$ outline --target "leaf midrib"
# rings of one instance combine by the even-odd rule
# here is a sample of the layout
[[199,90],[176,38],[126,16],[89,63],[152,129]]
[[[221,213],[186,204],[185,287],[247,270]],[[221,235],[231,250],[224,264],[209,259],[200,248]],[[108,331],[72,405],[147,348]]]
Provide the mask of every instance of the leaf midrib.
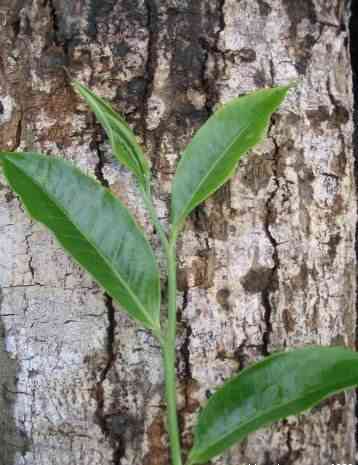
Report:
[[[82,233],[80,228],[68,215],[61,205],[58,205],[51,194],[45,189],[35,180],[24,172],[20,167],[15,164],[16,168],[22,171],[23,175],[29,178],[38,188],[44,192],[55,205],[62,213],[67,220],[74,225],[75,229],[79,232],[80,236],[83,236],[85,239],[92,247],[109,267],[124,287],[127,290],[131,297],[138,306],[145,318],[147,322],[151,323],[151,329],[153,329],[157,326],[154,321],[150,318],[148,318],[142,303],[141,303],[131,289],[127,284],[121,277],[108,259],[103,255],[101,251],[98,251],[97,247],[93,244],[92,240],[88,238],[86,234]],[[114,201],[118,200],[108,191],[107,193],[112,197]],[[10,164],[11,162],[7,156],[7,160]],[[103,187],[99,184],[98,182],[98,187]],[[70,253],[72,257],[72,253],[70,252]]]
[[[237,428],[232,430],[228,433],[226,433],[219,437],[215,442],[210,444],[209,448],[205,449],[207,450],[210,448],[214,447],[219,444],[223,441],[229,436],[235,433],[239,429],[253,422],[258,415],[256,416],[250,417],[250,419],[246,421]],[[337,393],[351,388],[357,385],[358,380],[356,376],[356,381],[348,385],[343,388],[338,389],[337,391],[333,391],[333,393]],[[278,408],[285,408],[295,403],[302,398],[298,397],[288,402],[280,407]],[[278,409],[273,407],[272,409],[267,410],[266,409],[262,415],[267,415]],[[198,452],[194,455],[201,456],[199,455],[206,451],[202,449],[198,449]],[[310,395],[317,393],[321,390],[318,389],[310,391]],[[310,409],[315,403],[304,409],[306,410]],[[324,400],[325,396],[319,401]],[[329,393],[326,395],[330,395],[330,391]],[[291,414],[287,416],[294,415]],[[193,450],[195,451],[195,446]],[[196,463],[195,461],[191,463]],[[329,385],[334,386],[335,385]],[[279,420],[274,420],[277,421]]]

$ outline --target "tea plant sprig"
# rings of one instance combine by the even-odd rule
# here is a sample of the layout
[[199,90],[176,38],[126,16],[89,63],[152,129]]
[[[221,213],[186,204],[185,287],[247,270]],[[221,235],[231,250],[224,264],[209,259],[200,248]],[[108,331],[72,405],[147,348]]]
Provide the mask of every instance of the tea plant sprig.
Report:
[[[154,253],[143,232],[125,206],[107,189],[62,159],[31,152],[0,152],[0,162],[9,185],[19,196],[31,217],[49,228],[63,247],[121,306],[130,316],[154,335],[160,343],[163,355],[167,409],[167,427],[170,441],[172,465],[183,465],[177,416],[175,354],[177,301],[176,258],[176,242],[187,217],[194,208],[204,201],[232,176],[242,155],[259,142],[265,136],[271,115],[285,98],[290,86],[277,87],[258,91],[231,101],[218,110],[199,130],[182,155],[173,182],[171,204],[170,229],[168,235],[158,218],[151,194],[150,166],[132,131],[122,117],[112,109],[111,105],[78,82],[73,82],[74,86],[94,112],[108,135],[114,156],[134,174],[152,222],[160,237],[167,258],[168,298],[166,319],[160,316],[160,277]],[[220,387],[201,411],[194,433],[194,445],[188,456],[187,465],[203,464],[220,454],[252,432],[271,423],[310,408],[326,397],[358,384],[358,353],[339,347],[308,347],[275,354],[247,368]]]

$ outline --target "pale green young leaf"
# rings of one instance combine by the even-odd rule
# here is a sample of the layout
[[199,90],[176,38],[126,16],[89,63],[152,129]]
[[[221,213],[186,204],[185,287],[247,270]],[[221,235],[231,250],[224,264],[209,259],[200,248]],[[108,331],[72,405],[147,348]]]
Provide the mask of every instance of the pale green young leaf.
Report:
[[73,86],[86,101],[105,130],[110,140],[113,152],[119,162],[123,163],[127,168],[135,174],[143,188],[146,189],[148,185],[150,176],[150,166],[134,134],[121,115],[114,111],[109,102],[93,93],[90,89],[77,81],[73,81]]
[[330,395],[358,385],[358,353],[339,347],[309,347],[288,352],[272,355],[244,370],[237,376],[225,383],[209,400],[199,417],[194,436],[194,445],[189,457],[189,464],[204,464],[236,443],[244,439],[248,434],[268,425],[273,422],[301,412],[312,407]]
[[129,212],[111,192],[64,160],[45,156],[35,153],[16,153],[0,152],[0,160],[5,175],[11,187],[19,196],[32,218],[42,223],[52,231],[64,249],[72,255],[75,259],[131,316],[147,328],[158,332],[159,326],[160,292],[159,273],[154,255],[148,242]]
[[228,180],[234,173],[238,162],[241,156],[259,142],[265,135],[271,114],[275,111],[283,100],[290,86],[285,86],[268,89],[260,90],[245,96],[234,99],[218,110],[198,131],[182,155],[173,181],[171,211],[171,220],[174,232],[179,229],[188,214],[198,205],[206,199]]

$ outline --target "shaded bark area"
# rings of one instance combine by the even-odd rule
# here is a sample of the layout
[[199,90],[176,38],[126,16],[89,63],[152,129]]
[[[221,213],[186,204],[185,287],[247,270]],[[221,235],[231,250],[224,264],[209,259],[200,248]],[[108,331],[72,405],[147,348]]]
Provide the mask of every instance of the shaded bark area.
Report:
[[[353,113],[353,122],[354,126],[353,135],[353,145],[354,167],[354,175],[357,189],[358,181],[358,33],[357,35],[358,27],[358,6],[357,2],[351,2],[351,11],[349,27],[350,27],[350,47],[352,68],[353,100],[354,98]],[[356,230],[355,245],[356,256],[358,256],[358,234]],[[356,401],[356,416],[358,419],[358,404]],[[356,431],[356,444],[358,444],[358,431]],[[356,349],[358,346],[358,341],[356,338]],[[358,313],[358,307],[357,309],[357,315]]]
[[[352,146],[352,92],[348,35],[348,5],[340,1],[303,0],[295,3],[289,0],[0,0],[0,149],[39,150],[67,158],[108,187],[129,206],[148,233],[164,267],[157,234],[149,224],[130,175],[113,160],[106,135],[69,85],[69,76],[79,79],[113,102],[145,145],[152,163],[155,196],[160,218],[167,224],[170,183],[180,154],[195,132],[219,105],[254,88],[300,80],[270,124],[267,139],[244,160],[235,178],[192,214],[179,244],[178,343],[179,408],[184,450],[190,448],[197,410],[218,384],[253,361],[278,350],[315,343],[354,346],[356,342],[355,249],[356,198]],[[163,378],[159,348],[154,339],[131,322],[64,253],[44,229],[29,220],[4,180],[0,177],[0,328],[1,418],[0,423],[1,465],[110,465],[169,464],[164,415]],[[355,463],[355,400],[353,394],[342,394],[327,401],[307,415],[289,419],[248,438],[215,463],[225,465],[243,463],[301,465],[316,463]],[[356,94],[357,76],[357,9],[353,1],[350,40]]]
[[1,323],[0,328],[1,345],[0,350],[0,361],[1,391],[2,393],[0,402],[1,420],[0,424],[1,444],[1,456],[0,463],[9,464],[14,462],[16,453],[26,454],[28,446],[28,441],[24,429],[21,429],[15,420],[14,404],[16,399],[17,392],[16,381],[16,376],[18,367],[16,359],[12,359],[6,349],[6,345],[4,344],[5,334],[4,326]]

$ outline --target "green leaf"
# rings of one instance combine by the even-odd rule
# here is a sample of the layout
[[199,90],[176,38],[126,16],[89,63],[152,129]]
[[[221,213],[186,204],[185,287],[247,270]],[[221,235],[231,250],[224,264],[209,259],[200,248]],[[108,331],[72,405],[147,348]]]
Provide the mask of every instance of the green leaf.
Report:
[[210,399],[207,405],[200,414],[195,433],[194,446],[190,454],[189,465],[205,463],[230,447],[235,443],[242,440],[250,433],[273,422],[298,413],[310,408],[325,398],[344,389],[350,388],[358,384],[358,353],[339,347],[309,347],[288,352],[275,354],[248,368],[221,387]]
[[149,164],[143,153],[141,148],[138,143],[134,134],[125,121],[119,114],[115,112],[109,103],[96,95],[85,86],[77,81],[73,81],[73,86],[85,100],[95,114],[105,130],[110,140],[113,151],[117,159],[136,175],[142,187],[146,189],[149,182],[150,174],[150,169]]
[[34,153],[18,153],[0,152],[0,157],[5,175],[11,187],[19,196],[31,216],[45,225],[53,232],[63,248],[73,256],[113,298],[125,308],[129,315],[140,322],[147,328],[157,331],[159,326],[160,290],[159,275],[154,255],[148,242],[129,212],[111,192],[67,162],[61,159],[48,157]]
[[290,86],[261,90],[235,99],[225,105],[214,114],[199,130],[182,155],[174,178],[172,192],[171,218],[174,231],[179,229],[187,216],[193,209],[206,199],[228,180],[234,173],[238,162],[241,156],[259,142],[265,135],[271,114],[275,111],[283,100]]

